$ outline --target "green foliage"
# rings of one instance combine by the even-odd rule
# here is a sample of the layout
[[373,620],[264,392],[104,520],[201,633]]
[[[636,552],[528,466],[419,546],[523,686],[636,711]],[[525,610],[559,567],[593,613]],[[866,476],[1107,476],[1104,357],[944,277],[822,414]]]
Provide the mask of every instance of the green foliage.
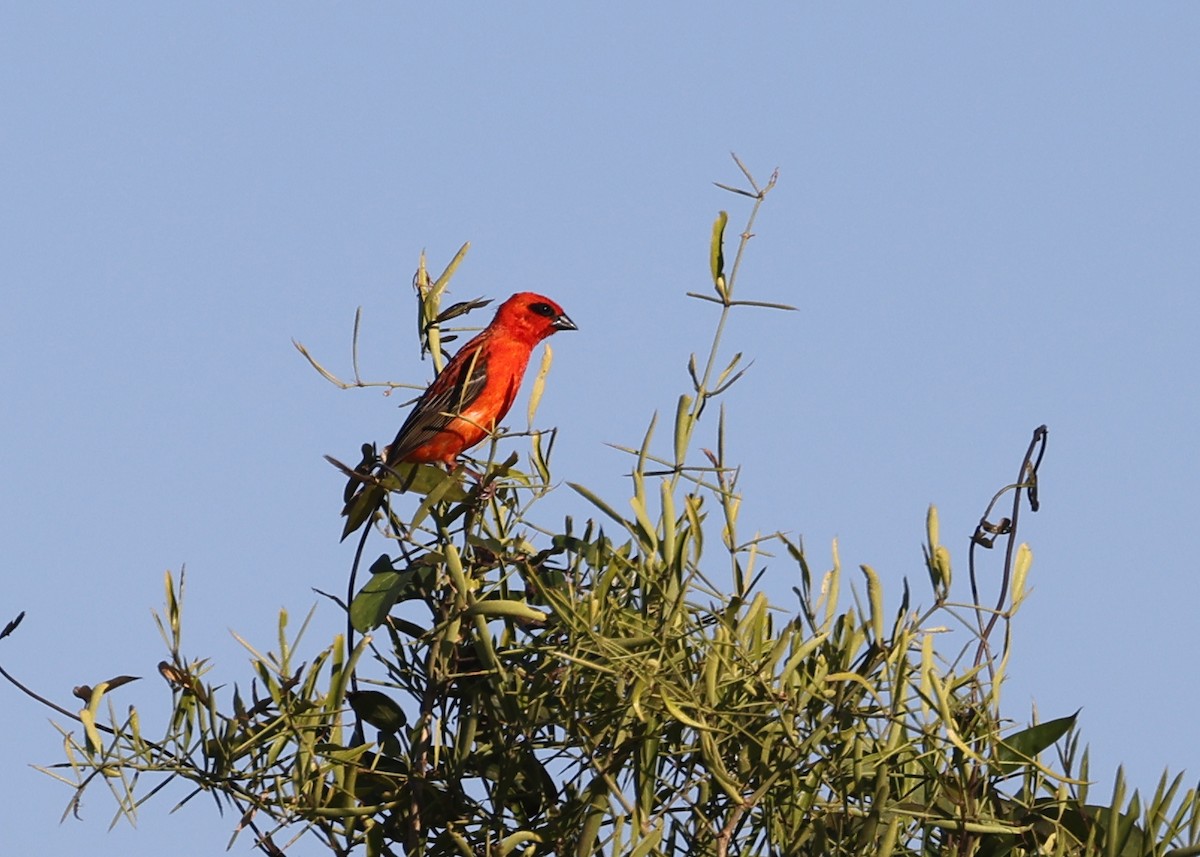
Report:
[[[1008,657],[1010,621],[1024,598],[1032,553],[1015,538],[1022,503],[1034,508],[1045,429],[1036,431],[1016,481],[996,494],[972,540],[967,566],[972,598],[954,602],[952,564],[933,508],[927,514],[924,559],[930,582],[930,605],[917,607],[907,585],[891,607],[872,568],[846,573],[834,546],[830,568],[816,574],[803,547],[781,533],[742,535],[737,470],[725,457],[725,414],[718,409],[713,447],[693,451],[706,407],[742,376],[741,354],[723,359],[721,335],[731,311],[777,305],[734,299],[737,271],[757,214],[775,179],[760,187],[743,168],[749,188],[727,188],[754,201],[730,270],[725,270],[723,211],[714,227],[710,255],[714,294],[693,295],[720,307],[708,358],[689,360],[690,389],[678,398],[666,452],[655,442],[657,418],[631,456],[628,512],[581,485],[571,485],[589,513],[552,528],[535,523],[536,503],[549,492],[553,431],[532,432],[526,471],[515,455],[497,464],[495,441],[480,478],[434,473],[375,486],[395,499],[406,488],[417,509],[405,517],[388,508],[364,532],[382,533],[391,543],[348,592],[348,632],[303,664],[281,614],[276,652],[253,654],[251,679],[224,693],[206,682],[207,661],[187,659],[179,648],[183,580],[167,579],[167,606],[159,621],[170,655],[159,668],[172,690],[173,713],[161,738],[146,739],[135,710],[98,721],[119,680],[84,689],[77,730],[62,728],[67,761],[47,769],[74,788],[73,809],[87,788],[104,783],[126,817],[174,779],[233,808],[261,852],[282,854],[290,837],[315,836],[335,854],[712,855],[753,854],[851,855],[1200,854],[1200,798],[1165,776],[1151,799],[1126,795],[1122,777],[1099,804],[1090,800],[1086,753],[1079,754],[1074,714],[1016,727],[1001,714],[1000,692]],[[419,275],[421,343],[438,353],[441,322],[462,313],[436,304],[465,247],[436,284]],[[795,569],[795,605],[771,605],[757,586],[769,560]],[[1002,586],[994,605],[985,607],[977,588],[979,552],[1004,547]],[[993,521],[992,510],[1001,499],[1013,502],[1010,515]],[[369,446],[357,480],[372,471]],[[938,646],[967,638],[955,653]]]

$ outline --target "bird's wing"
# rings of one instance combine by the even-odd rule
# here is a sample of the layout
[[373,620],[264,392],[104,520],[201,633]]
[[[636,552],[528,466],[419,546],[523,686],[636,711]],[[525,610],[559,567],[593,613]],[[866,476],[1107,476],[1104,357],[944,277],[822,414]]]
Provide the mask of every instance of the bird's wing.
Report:
[[401,427],[395,439],[386,451],[385,460],[389,466],[403,461],[409,453],[432,440],[477,399],[487,384],[487,350],[479,347],[461,350],[423,393]]

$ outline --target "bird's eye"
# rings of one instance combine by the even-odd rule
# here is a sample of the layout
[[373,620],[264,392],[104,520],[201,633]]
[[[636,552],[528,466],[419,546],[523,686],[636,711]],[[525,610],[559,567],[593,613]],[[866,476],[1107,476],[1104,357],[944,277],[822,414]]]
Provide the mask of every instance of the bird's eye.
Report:
[[537,302],[530,305],[528,309],[537,314],[549,318],[557,318],[558,312],[548,304],[543,302]]

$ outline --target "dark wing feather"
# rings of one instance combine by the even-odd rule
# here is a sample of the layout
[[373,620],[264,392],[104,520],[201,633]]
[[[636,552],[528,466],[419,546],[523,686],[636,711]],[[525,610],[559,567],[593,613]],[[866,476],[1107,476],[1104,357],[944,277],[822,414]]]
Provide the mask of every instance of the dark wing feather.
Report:
[[483,347],[465,348],[457,354],[421,396],[401,427],[394,441],[387,449],[385,458],[388,465],[394,465],[404,460],[408,454],[433,439],[476,400],[487,384],[487,359]]

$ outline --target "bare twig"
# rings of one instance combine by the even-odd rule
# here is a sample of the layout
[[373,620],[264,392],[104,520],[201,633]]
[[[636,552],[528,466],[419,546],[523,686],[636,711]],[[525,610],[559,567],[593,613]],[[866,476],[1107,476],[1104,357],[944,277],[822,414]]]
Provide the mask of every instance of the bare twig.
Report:
[[[1003,613],[1010,583],[1022,497],[1027,497],[1032,512],[1038,511],[1038,471],[1045,452],[1049,429],[1042,424],[1034,432],[1021,464],[1017,481],[997,492],[988,505],[971,538],[969,553],[969,570],[973,601],[975,604],[980,638],[975,659],[976,666],[981,663],[987,652],[990,634]],[[976,560],[976,547],[992,548],[996,538],[1006,538],[1005,555],[1001,582],[996,606],[985,623],[984,614],[979,607],[980,601]],[[1002,497],[1009,492],[1013,494],[1010,517],[994,522],[990,520],[993,509]]]

